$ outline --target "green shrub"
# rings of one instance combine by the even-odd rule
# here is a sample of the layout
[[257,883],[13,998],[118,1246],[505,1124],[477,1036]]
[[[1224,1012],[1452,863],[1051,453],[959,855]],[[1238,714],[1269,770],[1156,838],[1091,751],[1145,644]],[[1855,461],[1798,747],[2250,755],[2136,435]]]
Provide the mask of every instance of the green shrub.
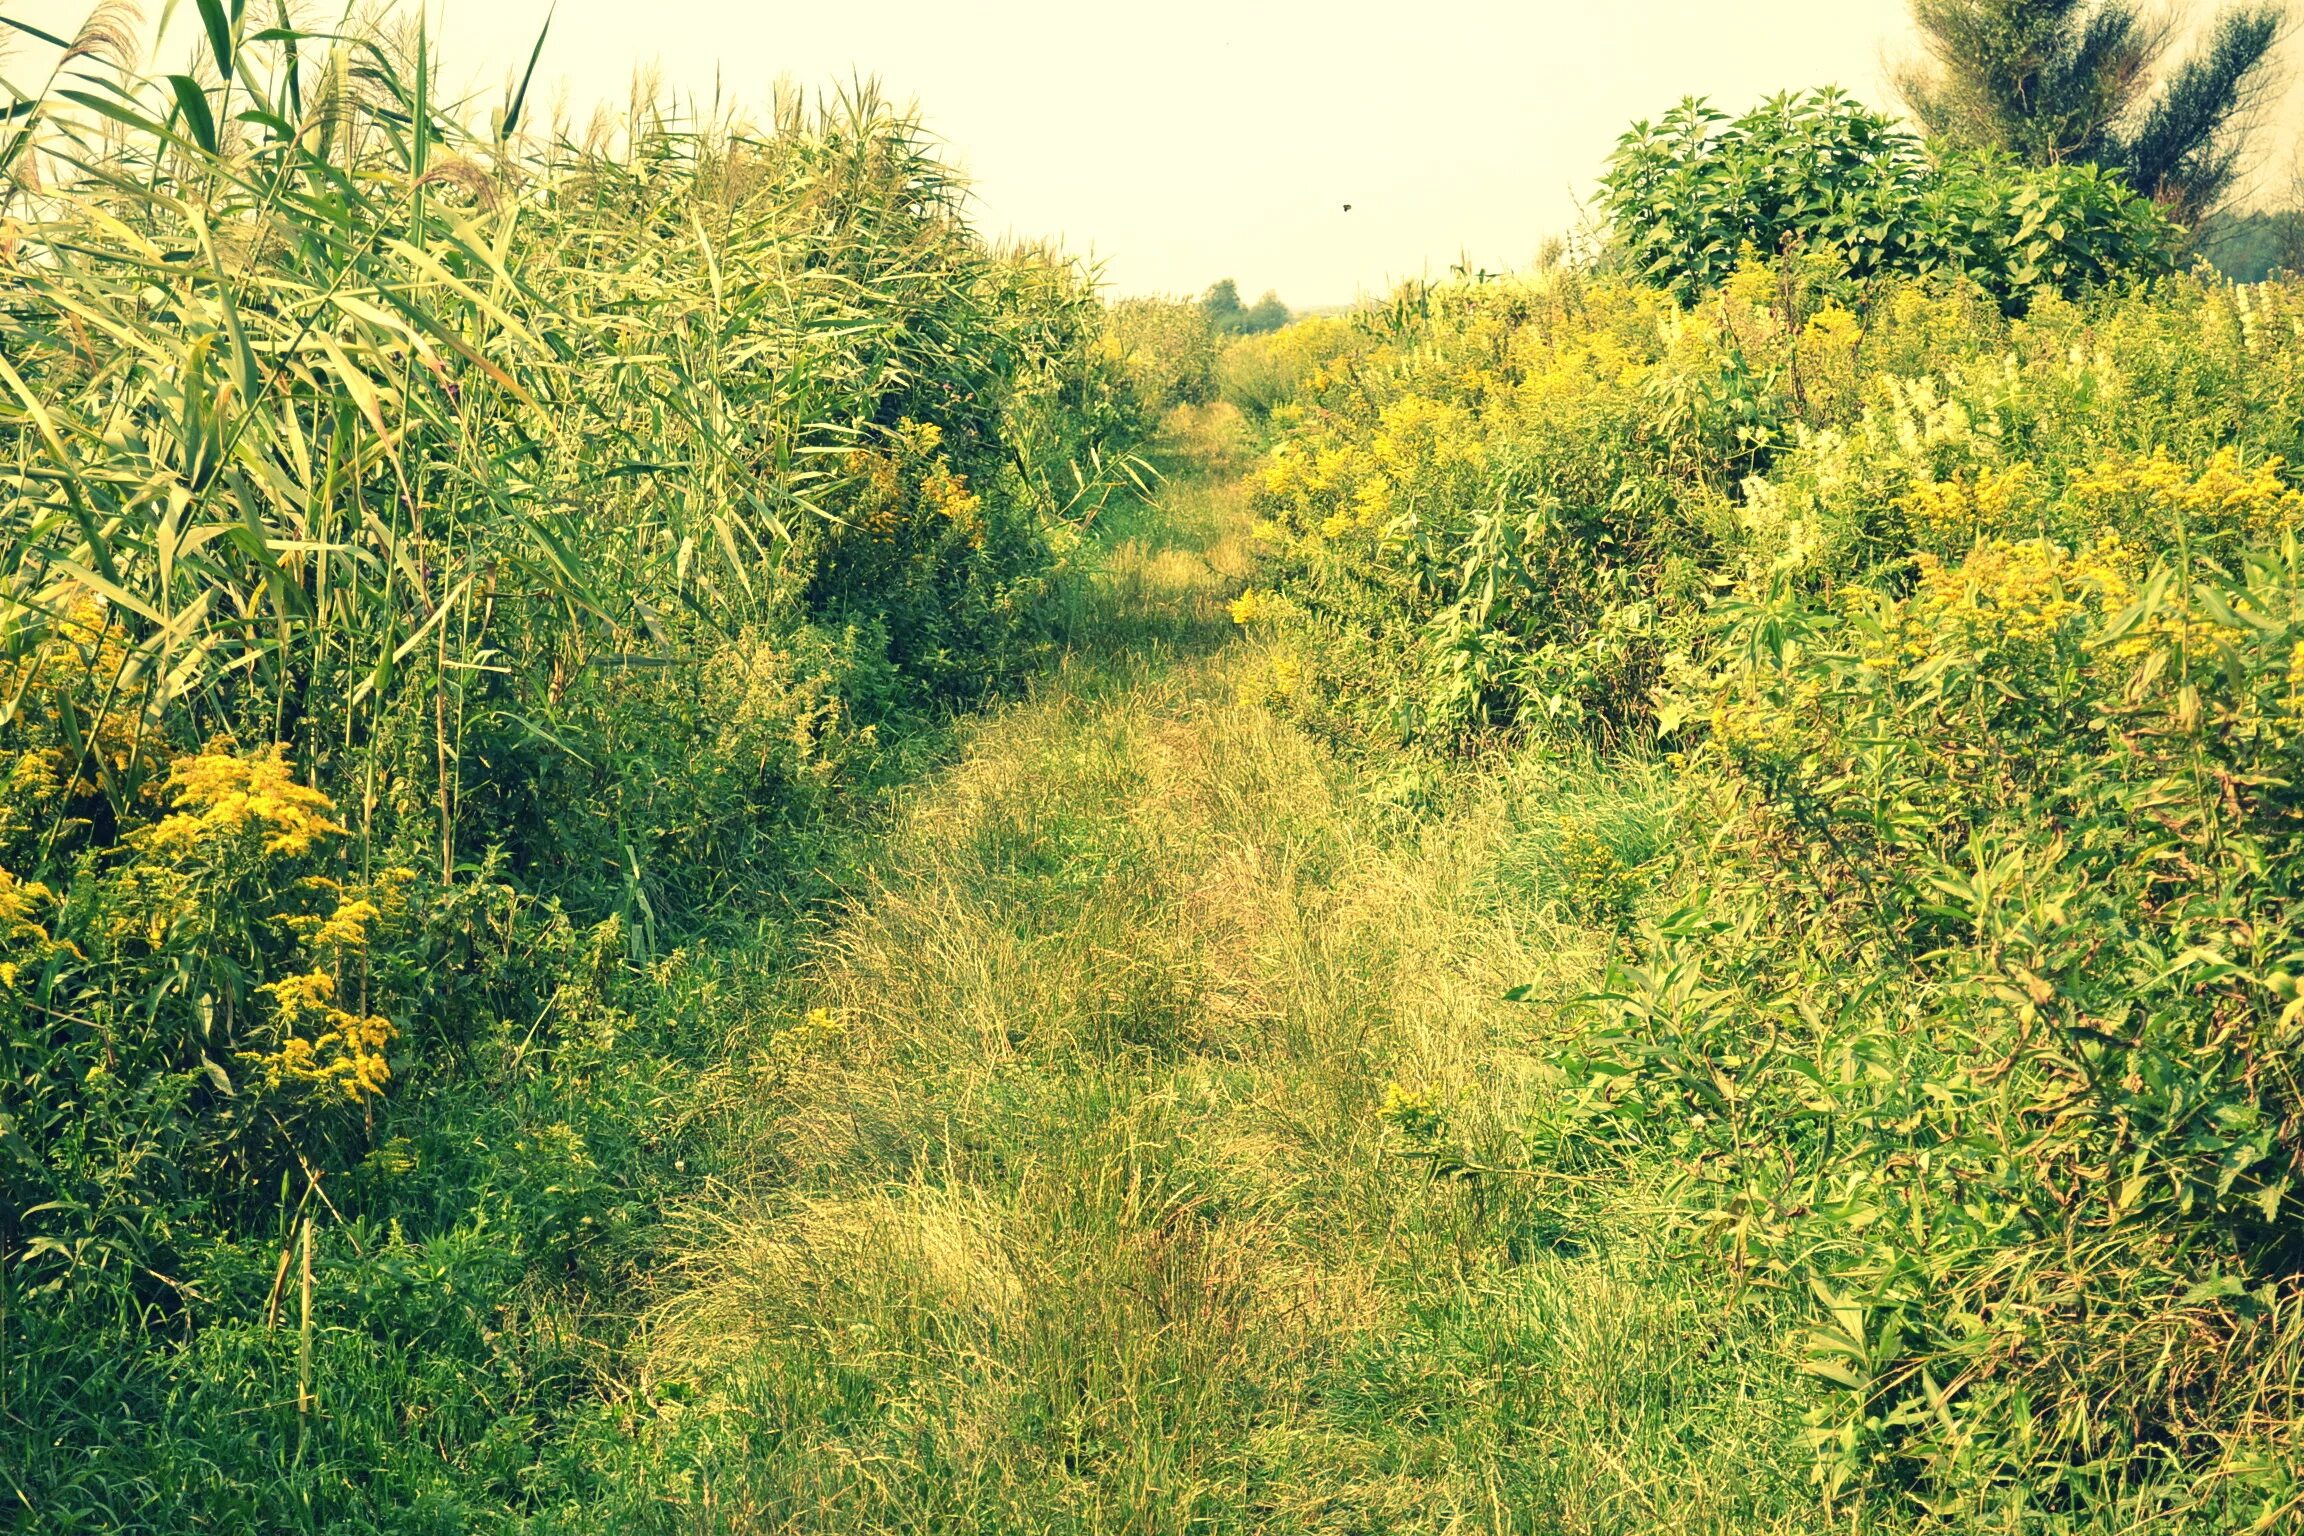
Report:
[[1956,271],[2015,308],[2041,288],[2068,296],[2118,277],[2154,275],[2170,270],[2178,232],[2151,205],[2110,174],[2089,166],[2025,167],[2008,158],[1976,155],[1930,158],[1899,124],[1830,89],[1804,95],[1781,95],[1735,120],[1691,98],[1654,123],[1637,123],[1619,142],[1602,185],[1602,201],[1634,270],[1690,300],[1723,283],[1748,251],[1768,259],[1803,251],[1823,252],[1854,278]]
[[2304,1109],[2293,1071],[2304,941],[2293,925],[2304,841],[2290,766],[2299,743],[2304,533],[2304,288],[2192,277],[2034,296],[2020,317],[1960,273],[1857,275],[1817,252],[1726,268],[1692,305],[1639,282],[1576,270],[1410,291],[1361,320],[1371,343],[1286,405],[1255,493],[1273,568],[1248,617],[1304,670],[1276,705],[1393,723],[1448,743],[1483,725],[1628,750],[1630,779],[1662,748],[1678,780],[1676,874],[1574,803],[1541,811],[1521,895],[1609,931],[1620,953],[1602,995],[1536,1025],[1555,1074],[1514,1134],[1545,1165],[1662,1184],[1692,1259],[1809,1304],[1793,1345],[1808,1369],[1810,1439],[1827,1496],[1927,1508],[1947,1528],[2056,1529],[2193,1512],[2210,1528],[2274,1527],[2304,1489],[2295,1395]]
[[1256,423],[1267,422],[1276,408],[1324,385],[1330,370],[1349,367],[1344,360],[1358,343],[1358,334],[1346,319],[1313,315],[1274,330],[1237,336],[1221,348],[1214,367],[1217,393]]
[[1111,305],[1108,343],[1118,357],[1147,421],[1156,421],[1179,405],[1203,405],[1215,398],[1218,340],[1203,306],[1195,301],[1132,296]]

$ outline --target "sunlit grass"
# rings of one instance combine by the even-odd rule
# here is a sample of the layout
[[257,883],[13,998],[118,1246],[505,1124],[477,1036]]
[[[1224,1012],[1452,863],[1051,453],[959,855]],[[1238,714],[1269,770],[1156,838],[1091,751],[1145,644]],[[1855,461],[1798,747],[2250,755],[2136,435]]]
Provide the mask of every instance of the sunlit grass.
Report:
[[1458,1108],[1475,1137],[1512,1114],[1544,1016],[1502,996],[1534,975],[1565,995],[1593,984],[1609,937],[1566,918],[1499,910],[1493,887],[1521,855],[1516,798],[1553,771],[1454,783],[1446,816],[1404,812],[1381,792],[1386,763],[1348,764],[1282,716],[1241,701],[1234,672],[1257,664],[1253,642],[1210,652],[1193,641],[1245,579],[1237,491],[1185,462],[1166,490],[1158,529],[1113,547],[1096,598],[1119,649],[1086,648],[1032,697],[969,726],[959,760],[910,800],[808,969],[807,996],[830,1026],[766,1093],[730,1111],[756,1153],[743,1190],[703,1201],[649,1332],[649,1380],[691,1402],[676,1432],[723,1442],[705,1477],[717,1528],[980,1531],[1759,1530],[1823,1528],[1801,1486],[1790,1374],[1763,1321],[1700,1276],[1657,1267],[1625,1190],[1435,1185],[1378,1113],[1388,1084],[1407,1083]]

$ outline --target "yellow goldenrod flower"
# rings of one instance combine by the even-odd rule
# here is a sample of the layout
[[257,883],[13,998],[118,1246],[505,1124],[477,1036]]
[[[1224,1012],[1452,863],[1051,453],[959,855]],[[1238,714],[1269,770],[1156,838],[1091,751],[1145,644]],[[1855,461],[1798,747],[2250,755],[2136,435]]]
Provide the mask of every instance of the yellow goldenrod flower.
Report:
[[158,852],[187,856],[251,832],[261,834],[261,850],[268,855],[299,856],[310,852],[321,838],[343,834],[346,829],[331,817],[335,804],[321,791],[295,782],[282,745],[275,743],[249,756],[214,748],[197,755],[176,758],[164,789],[175,811],[144,834],[145,844]]
[[392,1074],[384,1052],[398,1033],[387,1018],[352,1013],[335,1006],[335,982],[328,974],[316,971],[283,977],[258,989],[272,1000],[283,1039],[273,1052],[242,1052],[240,1058],[257,1068],[266,1086],[275,1091],[298,1087],[318,1098],[354,1103],[382,1094]]

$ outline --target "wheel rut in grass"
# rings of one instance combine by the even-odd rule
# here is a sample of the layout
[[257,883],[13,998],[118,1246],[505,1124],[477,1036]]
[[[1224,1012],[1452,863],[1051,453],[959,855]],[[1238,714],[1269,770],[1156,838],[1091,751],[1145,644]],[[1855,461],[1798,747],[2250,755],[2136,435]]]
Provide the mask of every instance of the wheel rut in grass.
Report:
[[[1246,500],[1235,468],[1204,449],[1129,526],[1115,530],[1073,653],[1037,690],[970,725],[957,761],[909,794],[813,958],[801,997],[734,1115],[755,1164],[749,1188],[695,1209],[675,1289],[651,1320],[650,1395],[677,1381],[690,1423],[711,1422],[697,1507],[722,1529],[1069,1531],[1538,1529],[1511,1513],[1600,1492],[1630,1515],[1672,1504],[1608,1447],[1644,1413],[1656,1361],[1715,1330],[1687,1304],[1562,1241],[1542,1267],[1517,1262],[1561,1222],[1526,1199],[1434,1188],[1375,1111],[1394,1080],[1500,1103],[1533,1064],[1513,1051],[1508,987],[1540,973],[1589,980],[1604,941],[1575,929],[1513,917],[1495,900],[1496,859],[1514,836],[1508,793],[1473,794],[1442,817],[1397,804],[1398,765],[1356,766],[1258,700],[1277,657],[1237,631],[1227,606],[1248,579]],[[1740,1444],[1708,1454],[1728,1503]]]

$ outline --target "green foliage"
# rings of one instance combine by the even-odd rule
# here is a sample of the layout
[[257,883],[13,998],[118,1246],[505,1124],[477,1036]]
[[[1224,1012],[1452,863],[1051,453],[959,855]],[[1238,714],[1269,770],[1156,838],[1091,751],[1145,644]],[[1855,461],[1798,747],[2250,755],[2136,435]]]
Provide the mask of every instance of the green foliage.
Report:
[[1222,347],[1215,368],[1217,393],[1256,423],[1268,422],[1274,410],[1313,387],[1315,377],[1324,369],[1345,365],[1344,358],[1357,344],[1357,333],[1349,323],[1332,317],[1306,317],[1276,330],[1239,336]]
[[2195,1511],[2206,1529],[2276,1528],[2304,1496],[2295,1384],[2304,1109],[2292,1072],[2304,938],[2292,919],[2303,844],[2294,797],[2304,539],[2304,290],[2201,276],[2035,298],[2021,319],[1955,274],[1864,278],[1813,254],[1730,269],[1691,307],[1641,285],[1576,271],[1412,292],[1361,319],[1374,344],[1274,413],[1283,431],[1256,488],[1277,579],[1247,618],[1296,658],[1307,719],[1344,710],[1458,743],[1481,725],[1612,745],[1638,764],[1662,747],[1681,787],[1670,835],[1565,801],[1534,809],[1520,896],[1623,936],[1600,996],[1555,1001],[1541,1025],[1556,1078],[1518,1123],[1513,1157],[1450,1152],[1462,1178],[1662,1177],[1689,1258],[1800,1304],[1809,1442],[1829,1502],[1926,1508],[1948,1529],[2086,1529]]
[[1262,334],[1280,329],[1290,321],[1290,313],[1273,292],[1268,292],[1253,305],[1242,305],[1235,280],[1226,278],[1211,286],[1200,302],[1212,331],[1221,336]]
[[[1281,331],[1291,321],[1287,310],[1270,294],[1254,306],[1242,307],[1234,283],[1227,278],[1197,301],[1147,297],[1122,298],[1111,306],[1107,329],[1108,345],[1130,383],[1146,423],[1155,423],[1176,407],[1205,405],[1222,396],[1261,420],[1256,386],[1244,382],[1242,358],[1275,355],[1252,343]],[[1268,390],[1273,401],[1286,396],[1286,385],[1277,383]],[[1256,373],[1259,362],[1247,362],[1246,372]]]
[[1930,159],[1906,130],[1833,90],[1801,96],[1782,95],[1734,121],[1698,100],[1686,101],[1656,123],[1638,122],[1619,142],[1602,185],[1602,199],[1634,270],[1689,299],[1712,289],[1750,252],[1766,258],[1812,252],[1828,257],[1855,278],[1958,272],[2016,309],[2042,288],[2068,296],[2119,276],[2149,276],[2171,267],[2175,232],[2146,202],[2094,167],[2058,165],[2031,171],[1991,155]]
[[756,962],[820,890],[829,830],[928,722],[1021,678],[1054,653],[1085,528],[1136,476],[1141,413],[1087,273],[1057,253],[982,241],[914,123],[867,92],[816,107],[783,99],[765,123],[689,120],[654,102],[585,142],[464,128],[443,112],[425,30],[312,35],[203,2],[199,65],[159,79],[131,72],[119,13],[100,9],[45,92],[11,107],[0,200],[0,1412],[7,1501],[57,1525],[446,1528],[546,1471],[539,1445],[594,1392],[595,1371],[556,1330],[603,1308],[590,1348],[619,1347],[634,1273],[704,1146],[689,1103],[730,1037],[691,1006],[717,991],[748,1024],[783,1007],[766,981],[724,976],[678,946],[706,927],[747,929]]
[[2172,40],[2172,27],[2128,0],[1914,0],[1913,12],[1935,69],[1909,72],[1900,83],[1915,115],[1931,134],[1963,149],[2005,152],[2040,167],[2088,162],[2111,168],[2188,224],[2213,211],[2236,175],[2245,136],[2245,109],[2269,76],[2286,11],[2279,5],[2248,4],[2219,13],[2200,52],[2153,82]]
[[1219,342],[1205,307],[1196,301],[1134,296],[1111,304],[1107,335],[1147,420],[1155,422],[1179,405],[1203,405],[1215,398]]

